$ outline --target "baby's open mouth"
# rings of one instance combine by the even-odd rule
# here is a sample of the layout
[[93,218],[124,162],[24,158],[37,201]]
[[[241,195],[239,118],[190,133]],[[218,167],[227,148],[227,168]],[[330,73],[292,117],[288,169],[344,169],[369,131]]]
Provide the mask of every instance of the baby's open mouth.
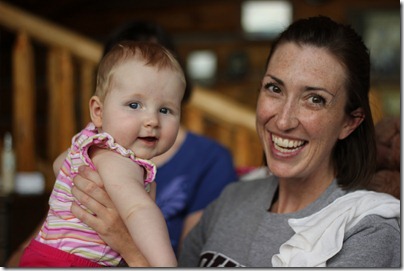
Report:
[[140,139],[145,141],[152,142],[157,141],[157,138],[155,137],[140,137]]

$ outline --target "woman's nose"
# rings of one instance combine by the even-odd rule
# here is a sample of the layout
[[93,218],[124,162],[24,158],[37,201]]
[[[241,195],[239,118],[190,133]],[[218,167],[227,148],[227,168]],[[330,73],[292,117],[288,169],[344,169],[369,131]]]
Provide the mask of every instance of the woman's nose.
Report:
[[298,106],[297,102],[290,101],[281,106],[279,111],[278,112],[276,122],[278,129],[282,130],[283,131],[287,131],[297,127],[299,123],[298,116],[299,113]]

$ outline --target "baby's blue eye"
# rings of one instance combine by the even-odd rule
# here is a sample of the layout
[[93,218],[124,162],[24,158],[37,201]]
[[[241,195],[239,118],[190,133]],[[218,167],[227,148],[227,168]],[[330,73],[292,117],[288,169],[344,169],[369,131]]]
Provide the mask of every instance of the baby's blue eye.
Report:
[[160,113],[165,114],[167,114],[171,111],[169,109],[165,108],[161,108],[160,111]]
[[141,106],[140,105],[139,103],[131,103],[130,102],[129,107],[133,109],[137,109]]

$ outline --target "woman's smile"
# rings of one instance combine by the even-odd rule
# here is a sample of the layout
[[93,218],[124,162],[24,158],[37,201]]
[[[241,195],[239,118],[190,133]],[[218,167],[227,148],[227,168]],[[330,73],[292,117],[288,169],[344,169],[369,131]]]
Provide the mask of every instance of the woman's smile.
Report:
[[297,155],[303,148],[306,145],[307,141],[286,138],[271,134],[273,149],[274,149],[274,153],[276,156],[289,157]]

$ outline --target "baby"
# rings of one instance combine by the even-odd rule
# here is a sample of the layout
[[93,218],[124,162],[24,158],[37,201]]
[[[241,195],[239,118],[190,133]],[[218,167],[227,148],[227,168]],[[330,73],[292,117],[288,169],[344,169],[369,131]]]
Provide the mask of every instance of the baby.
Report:
[[71,193],[72,180],[81,165],[87,165],[97,169],[103,180],[105,188],[130,232],[133,239],[151,266],[176,266],[177,262],[171,246],[165,221],[159,209],[148,193],[148,185],[155,179],[156,167],[149,159],[166,152],[174,143],[179,128],[181,112],[181,103],[186,83],[182,69],[172,54],[162,46],[155,43],[126,41],[118,44],[101,60],[98,70],[96,92],[89,102],[90,114],[92,122],[72,139],[72,144],[61,167],[49,201],[50,207],[47,218],[37,236],[24,251],[20,265],[26,267],[75,267],[117,266],[121,260],[121,256],[105,243],[96,232],[73,215],[70,210],[71,203],[75,200]]

